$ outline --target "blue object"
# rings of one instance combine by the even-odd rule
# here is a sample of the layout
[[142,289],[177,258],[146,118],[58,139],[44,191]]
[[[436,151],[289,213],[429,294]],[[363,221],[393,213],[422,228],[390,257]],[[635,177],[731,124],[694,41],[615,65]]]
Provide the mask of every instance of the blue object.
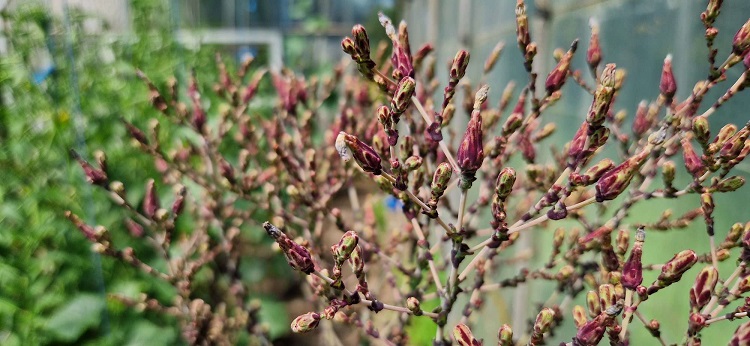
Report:
[[386,206],[389,210],[394,212],[402,209],[404,205],[402,201],[400,199],[396,198],[393,196],[387,196],[384,202]]

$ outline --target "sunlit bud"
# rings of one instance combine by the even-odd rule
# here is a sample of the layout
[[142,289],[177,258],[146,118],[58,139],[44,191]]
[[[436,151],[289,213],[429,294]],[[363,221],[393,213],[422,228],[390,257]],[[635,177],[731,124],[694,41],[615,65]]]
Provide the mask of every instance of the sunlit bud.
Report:
[[596,200],[600,202],[613,199],[623,192],[628,185],[640,166],[644,163],[651,150],[647,147],[616,167],[606,172],[598,181],[596,185]]
[[437,166],[434,174],[431,186],[431,191],[433,198],[438,199],[441,197],[447,187],[451,177],[453,170],[450,164],[446,162],[443,162]]
[[721,247],[734,247],[737,243],[743,233],[743,225],[740,223],[734,223],[731,227]]
[[599,26],[597,21],[593,18],[589,19],[589,24],[591,28],[591,35],[589,45],[586,56],[586,60],[589,66],[594,69],[598,66],[600,62],[602,57],[600,44],[599,39]]
[[331,247],[331,251],[335,262],[340,265],[349,258],[354,250],[358,243],[359,238],[355,231],[347,231],[342,237],[339,242]]
[[696,178],[702,176],[706,171],[706,167],[701,159],[694,150],[691,143],[687,138],[683,138],[681,142],[683,150],[683,157],[685,165],[688,171]]
[[736,330],[733,335],[728,345],[731,346],[746,346],[750,345],[750,321],[740,325]]
[[476,339],[475,339],[469,327],[464,324],[459,324],[454,327],[453,336],[459,346],[479,346],[482,344]]
[[635,243],[632,250],[629,258],[623,266],[622,275],[622,283],[625,288],[633,290],[641,284],[643,280],[642,273],[642,264],[641,260],[642,254],[642,247],[645,240],[645,232],[643,226],[637,230]]
[[153,179],[149,179],[146,185],[146,189],[142,207],[145,215],[150,218],[154,218],[156,212],[160,207],[160,203],[158,195],[155,188],[155,183]]
[[573,307],[573,316],[574,322],[577,328],[579,328],[585,324],[588,320],[586,314],[585,308],[583,306],[577,305]]
[[662,96],[664,96],[667,100],[671,100],[675,94],[677,86],[672,69],[672,55],[668,54],[664,61],[661,77],[659,88]]
[[727,124],[721,128],[715,139],[712,141],[711,146],[715,149],[711,152],[716,152],[735,134],[737,130],[737,126],[733,124]]
[[698,116],[693,119],[693,132],[698,142],[702,145],[707,145],[709,139],[710,133],[709,124],[706,117],[702,116]]
[[341,43],[342,49],[346,54],[353,56],[353,58],[356,58],[356,54],[355,42],[349,37],[345,37],[342,41]]
[[740,278],[738,283],[737,284],[737,288],[740,293],[744,293],[750,291],[750,276],[745,276]]
[[420,302],[417,298],[413,297],[409,297],[406,302],[406,307],[415,315],[421,315],[422,311],[421,312]]
[[410,156],[404,161],[404,165],[403,166],[405,170],[410,172],[418,169],[421,165],[423,160],[422,157],[418,156]]
[[484,64],[484,74],[488,73],[492,70],[499,58],[503,50],[504,46],[504,42],[500,41],[502,42],[498,42],[491,52]]
[[355,136],[340,132],[336,140],[336,148],[339,154],[344,161],[354,158],[355,160],[364,171],[376,175],[380,175],[382,171],[381,161],[380,157],[374,149],[361,141]]
[[[714,210],[715,206],[712,195],[708,192],[703,192],[700,197],[701,205],[701,209],[703,214],[707,219],[710,218]],[[714,225],[710,224],[711,228],[709,230],[710,234],[708,235],[713,235],[713,231],[712,226]]]
[[291,326],[292,331],[296,333],[304,333],[309,332],[317,328],[321,318],[320,314],[313,312],[309,312],[299,316],[292,321]]
[[600,179],[602,175],[614,167],[613,161],[607,158],[605,158],[593,166],[588,169],[582,176],[588,185],[589,184],[593,183]]
[[737,55],[742,55],[750,46],[750,20],[748,20],[738,31],[735,35],[732,43],[733,49],[733,53]]
[[446,106],[443,110],[442,114],[443,120],[441,126],[445,126],[448,125],[453,118],[456,108],[454,107],[456,106],[451,103]]
[[731,192],[736,190],[742,187],[745,182],[745,178],[740,176],[733,176],[724,179],[718,182],[716,186],[716,190],[720,192]]
[[109,189],[116,194],[121,197],[124,197],[125,193],[125,188],[123,183],[119,181],[114,181],[109,184]]
[[502,132],[504,136],[508,136],[520,128],[523,122],[523,113],[518,113],[514,112],[509,115],[504,124],[502,128]]
[[667,186],[671,186],[674,180],[675,176],[676,169],[675,165],[673,161],[666,161],[662,166],[662,176],[666,187]]
[[746,141],[750,135],[750,131],[747,127],[743,127],[724,143],[721,148],[719,152],[719,156],[726,161],[732,160],[739,155],[743,148]]
[[703,22],[709,26],[713,23],[718,16],[720,12],[720,10],[723,0],[709,0],[706,10],[701,14],[701,18]]
[[449,77],[452,79],[460,79],[464,77],[470,58],[469,52],[465,50],[459,50],[456,54],[453,60],[449,73]]
[[360,58],[369,58],[370,54],[370,45],[369,38],[364,27],[358,24],[352,28],[352,34],[353,40],[355,44],[355,48]]
[[614,285],[610,284],[604,284],[599,286],[599,291],[598,293],[600,301],[600,306],[607,307],[615,304],[617,299],[615,291]]
[[153,219],[159,222],[163,222],[166,221],[169,215],[169,213],[166,209],[160,208],[158,209],[157,209],[155,214]]
[[712,266],[707,266],[699,273],[689,293],[690,299],[690,304],[693,311],[698,311],[704,307],[708,303],[711,298],[712,293],[718,281],[719,277],[718,270]]
[[608,112],[614,94],[616,78],[616,68],[615,64],[607,64],[602,72],[601,78],[594,95],[594,99],[587,115],[587,121],[591,126],[598,127],[603,123]]
[[364,265],[365,265],[361,246],[357,245],[352,252],[348,260],[354,274],[358,277],[364,274]]
[[513,344],[512,337],[513,339],[513,332],[510,326],[506,324],[504,324],[499,328],[498,333],[498,346],[512,346]]
[[534,333],[542,334],[548,332],[554,320],[555,314],[554,310],[550,308],[543,308],[537,316],[533,327]]
[[408,76],[401,79],[399,83],[391,103],[391,107],[394,113],[399,114],[403,113],[407,108],[411,102],[411,98],[414,94],[416,85],[415,80],[411,77]]
[[548,75],[546,80],[545,85],[548,95],[549,95],[556,91],[561,89],[565,82],[567,78],[569,71],[570,65],[573,55],[577,48],[577,40],[572,44],[570,49],[563,55],[557,65]]
[[516,173],[514,169],[509,167],[504,167],[498,175],[496,182],[495,192],[498,197],[502,200],[508,197],[512,190],[516,180]]
[[662,267],[662,271],[658,278],[659,282],[665,286],[679,280],[684,272],[690,269],[697,261],[698,257],[694,251],[690,250],[683,250],[675,255],[675,256]]

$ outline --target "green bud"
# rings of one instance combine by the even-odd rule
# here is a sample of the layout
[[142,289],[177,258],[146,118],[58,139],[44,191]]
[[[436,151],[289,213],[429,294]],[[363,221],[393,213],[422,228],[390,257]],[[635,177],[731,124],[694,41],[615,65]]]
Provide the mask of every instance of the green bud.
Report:
[[542,334],[548,332],[554,320],[555,314],[554,310],[550,308],[545,308],[540,311],[536,318],[533,328],[535,334]]
[[480,346],[479,340],[475,339],[469,327],[464,324],[459,324],[455,326],[453,332],[453,336],[459,346]]
[[588,309],[589,316],[593,318],[597,316],[601,313],[601,306],[600,302],[599,297],[596,291],[590,289],[586,296],[586,301]]
[[402,79],[399,83],[393,98],[391,104],[392,111],[396,114],[402,114],[406,110],[409,105],[411,101],[411,97],[414,95],[416,84],[415,80],[412,78],[407,76]]
[[513,336],[513,332],[510,326],[506,324],[504,324],[499,328],[498,333],[498,346],[512,346],[513,344],[512,340]]
[[423,161],[422,157],[418,156],[411,156],[405,160],[403,166],[405,170],[410,172],[418,169],[421,165]]
[[437,167],[434,174],[431,186],[432,195],[438,199],[441,197],[447,187],[453,172],[453,168],[450,164],[446,162],[441,162]]
[[666,187],[667,186],[672,186],[675,176],[675,169],[676,171],[675,165],[673,161],[666,161],[662,166],[662,176]]
[[576,327],[579,328],[585,324],[588,320],[586,314],[585,308],[579,305],[575,305],[573,309],[573,316],[574,322]]
[[693,121],[693,132],[697,140],[702,146],[707,146],[710,135],[710,132],[708,120],[705,116],[696,116]]
[[660,286],[664,287],[679,280],[684,272],[688,270],[697,262],[698,258],[697,254],[692,250],[683,250],[675,255],[675,256],[662,267],[662,271],[657,280],[660,282]]
[[497,178],[496,182],[496,186],[495,193],[502,201],[508,197],[512,190],[516,180],[516,174],[515,169],[508,167],[502,169]]
[[415,315],[421,315],[422,311],[421,312],[420,302],[417,298],[413,297],[409,297],[406,302],[406,307]]
[[331,247],[331,250],[335,261],[340,264],[347,260],[351,255],[358,243],[359,236],[353,231],[347,231],[342,237],[339,242]]
[[716,186],[716,190],[720,192],[731,192],[736,190],[742,187],[745,182],[745,178],[740,176],[733,176],[724,179],[718,182]]
[[615,289],[614,285],[610,284],[604,284],[599,286],[599,294],[598,292],[600,302],[600,306],[604,307],[608,307],[616,304],[617,298],[615,293]]

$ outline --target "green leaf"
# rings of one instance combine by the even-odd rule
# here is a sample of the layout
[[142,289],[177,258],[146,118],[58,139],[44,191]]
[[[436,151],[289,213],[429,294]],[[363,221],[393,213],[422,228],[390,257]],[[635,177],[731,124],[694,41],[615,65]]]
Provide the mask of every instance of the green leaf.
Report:
[[75,341],[88,329],[98,325],[100,320],[104,302],[100,297],[92,294],[82,294],[77,296],[67,304],[57,310],[49,319],[45,327],[57,340],[69,342]]
[[269,297],[260,297],[261,304],[261,308],[259,312],[260,322],[268,324],[269,330],[269,334],[272,340],[290,333],[290,325],[291,321],[286,310],[284,303],[273,299]]
[[129,346],[152,345],[169,345],[174,344],[175,338],[175,334],[173,329],[160,327],[148,321],[141,321],[134,326],[129,339],[130,341],[125,345]]

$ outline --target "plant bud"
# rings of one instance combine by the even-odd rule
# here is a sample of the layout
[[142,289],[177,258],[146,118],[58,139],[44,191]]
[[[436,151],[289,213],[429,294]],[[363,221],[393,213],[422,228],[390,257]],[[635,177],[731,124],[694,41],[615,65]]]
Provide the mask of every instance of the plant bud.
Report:
[[568,151],[568,157],[573,161],[577,160],[586,148],[585,147],[588,134],[589,124],[588,122],[584,121],[578,129],[570,143]]
[[584,325],[585,325],[588,320],[586,316],[586,313],[585,308],[579,305],[575,305],[573,309],[573,316],[574,322],[577,328],[579,328]]
[[675,165],[673,161],[666,161],[662,166],[662,177],[666,187],[672,186],[675,176],[676,169]]
[[422,311],[421,312],[420,302],[417,298],[413,297],[409,297],[406,302],[406,307],[415,315],[421,315]]
[[342,237],[339,242],[331,247],[331,251],[333,255],[335,262],[340,265],[349,258],[357,245],[359,238],[355,231],[347,231]]
[[157,193],[155,189],[155,183],[153,179],[150,179],[147,181],[145,195],[143,201],[143,211],[146,216],[153,219],[155,216],[156,212],[160,207],[160,202]]
[[598,181],[596,185],[596,200],[600,202],[613,199],[623,192],[628,185],[640,166],[644,163],[651,151],[648,147],[633,156],[618,166],[604,173]]
[[690,172],[693,177],[698,178],[704,174],[707,170],[701,159],[694,150],[691,143],[687,138],[683,138],[681,142],[683,150],[683,157],[686,168]]
[[482,120],[481,115],[477,112],[473,112],[464,135],[457,152],[457,162],[462,174],[473,174],[480,168],[484,157],[482,137]]
[[369,58],[370,54],[370,45],[369,38],[366,32],[366,29],[362,25],[358,24],[352,27],[352,35],[355,46],[356,51],[360,58]]
[[512,330],[510,326],[506,324],[504,324],[499,328],[498,333],[498,346],[510,346],[514,345],[512,340],[513,334]]
[[750,345],[750,321],[740,325],[733,334],[732,338],[729,343],[729,346],[746,346]]
[[504,47],[504,42],[500,41],[502,42],[498,42],[491,52],[486,61],[485,61],[483,73],[486,74],[490,72],[493,68],[498,60],[502,51]]
[[342,131],[339,134],[336,140],[336,148],[340,156],[345,162],[349,160],[353,157],[358,164],[364,171],[376,175],[380,175],[382,171],[381,161],[380,157],[374,149],[361,141],[355,136],[347,134]]
[[423,161],[422,157],[418,156],[411,156],[405,160],[403,166],[405,170],[409,172],[417,170],[421,165]]
[[732,42],[733,52],[735,55],[742,56],[743,53],[750,48],[750,18],[738,31],[735,35]]
[[442,196],[449,183],[453,170],[452,166],[446,162],[441,162],[437,167],[434,174],[431,186],[431,191],[433,199],[437,200]]
[[739,155],[743,148],[747,139],[750,134],[750,130],[747,129],[747,127],[743,127],[722,145],[718,155],[725,161],[729,161],[735,158]]
[[587,170],[582,177],[588,184],[595,182],[600,179],[602,175],[614,167],[613,161],[607,158],[605,158]]
[[599,127],[604,121],[609,109],[615,90],[616,68],[615,64],[607,64],[602,72],[600,83],[595,91],[594,98],[588,112],[586,121],[593,127]]
[[345,37],[342,41],[341,43],[342,49],[345,53],[353,57],[354,58],[356,58],[356,54],[355,42],[349,37]]
[[688,321],[688,335],[692,336],[695,335],[706,326],[706,317],[700,313],[694,312],[690,314]]
[[578,41],[576,40],[572,44],[570,49],[563,55],[555,68],[551,71],[547,77],[545,84],[546,90],[548,95],[550,95],[556,91],[561,89],[565,82],[567,78],[569,71],[570,63],[577,46]]
[[411,77],[406,76],[399,83],[391,103],[391,107],[393,112],[395,117],[405,112],[411,101],[411,97],[414,95],[416,84],[415,80]]
[[516,25],[517,41],[518,45],[521,50],[522,54],[526,53],[527,47],[531,42],[529,31],[528,19],[526,12],[526,8],[523,0],[517,0],[517,3],[515,11],[516,19]]
[[737,126],[733,124],[727,124],[722,127],[716,137],[712,142],[710,147],[712,148],[711,152],[716,152],[735,134],[737,130]]
[[701,145],[706,146],[708,142],[710,136],[710,132],[709,125],[707,118],[703,116],[698,116],[693,119],[692,129],[695,135],[696,139]]
[[659,86],[661,95],[668,101],[672,99],[676,92],[677,85],[673,74],[672,67],[672,55],[668,54],[664,61],[661,77],[660,84]]
[[615,305],[617,298],[615,293],[615,289],[614,285],[610,284],[603,284],[599,286],[599,291],[598,293],[601,307],[607,307]]
[[308,275],[315,271],[311,253],[304,247],[296,243],[280,230],[269,222],[264,222],[263,227],[266,231],[277,243],[286,256],[287,261],[292,268],[300,271]]
[[359,277],[364,274],[364,259],[361,246],[357,245],[352,252],[348,260],[351,267],[356,276]]
[[636,111],[634,120],[632,126],[633,133],[640,137],[647,132],[652,125],[652,119],[648,117],[648,103],[644,100],[639,103]]
[[600,62],[602,57],[601,49],[599,39],[599,26],[597,21],[593,18],[589,19],[589,24],[591,28],[591,35],[589,45],[586,56],[586,60],[591,69],[596,69]]
[[596,316],[593,320],[589,321],[582,326],[578,328],[576,335],[573,339],[573,345],[580,346],[593,346],[598,345],[604,335],[606,328],[605,322],[607,321],[607,315],[603,313]]
[[712,266],[707,266],[697,275],[695,282],[690,291],[689,295],[691,308],[696,312],[703,308],[708,303],[711,298],[712,293],[719,279],[719,274],[716,268]]
[[740,176],[733,176],[724,179],[718,182],[716,186],[716,190],[720,192],[731,192],[736,190],[742,187],[745,182],[745,178]]
[[738,292],[743,293],[750,291],[750,276],[746,275],[746,276],[740,278],[738,283],[737,284],[737,288]]
[[617,248],[617,253],[622,256],[623,255],[627,252],[629,245],[629,232],[626,230],[622,229],[618,231],[618,235],[616,240]]
[[315,329],[318,325],[321,319],[321,315],[315,312],[309,312],[299,316],[293,320],[291,324],[291,328],[294,333],[304,333],[309,332]]
[[508,197],[512,190],[515,183],[516,177],[516,173],[514,169],[509,167],[504,167],[498,175],[496,182],[496,186],[495,191],[496,195],[502,200],[504,200]]
[[547,123],[541,130],[537,132],[533,140],[536,142],[540,141],[548,137],[554,133],[556,129],[556,124],[554,123]]
[[449,77],[454,80],[460,79],[464,77],[470,58],[469,52],[465,50],[459,50],[456,54],[453,60],[449,73]]
[[554,320],[555,314],[554,310],[550,308],[543,308],[539,313],[536,318],[533,328],[534,334],[543,334],[547,332],[550,328]]
[[640,286],[643,280],[642,273],[642,264],[641,260],[642,254],[642,248],[645,238],[645,232],[643,226],[637,230],[635,243],[632,250],[629,258],[623,266],[622,273],[622,284],[627,289],[634,290],[639,286]]
[[476,339],[475,339],[469,327],[462,323],[455,326],[453,332],[454,339],[455,339],[459,346],[479,346],[482,344]]
[[81,158],[74,150],[70,150],[70,155],[79,163],[83,170],[86,177],[87,182],[94,185],[98,185],[106,187],[108,182],[108,177],[104,170],[96,168],[91,165],[86,161]]
[[503,136],[508,136],[513,133],[520,128],[523,122],[523,113],[518,113],[514,112],[509,115],[502,127],[502,132]]
[[693,250],[683,250],[677,254],[662,267],[662,271],[657,280],[665,286],[675,282],[679,280],[684,272],[690,269],[697,261],[698,257]]

